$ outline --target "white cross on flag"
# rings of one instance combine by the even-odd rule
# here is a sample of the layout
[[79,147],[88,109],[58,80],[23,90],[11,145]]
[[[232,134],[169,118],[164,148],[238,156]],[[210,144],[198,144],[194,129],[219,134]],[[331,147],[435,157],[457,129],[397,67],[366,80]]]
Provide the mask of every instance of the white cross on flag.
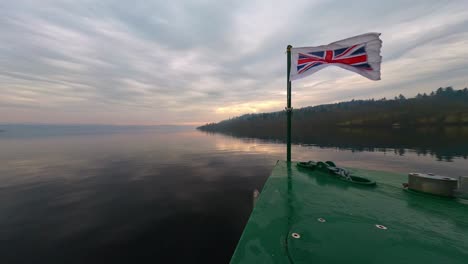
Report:
[[331,65],[337,66],[357,73],[372,80],[380,80],[380,66],[382,58],[380,54],[382,43],[379,37],[381,33],[369,33],[365,34],[334,42],[327,45],[313,47],[291,48],[291,58],[290,81],[303,78]]

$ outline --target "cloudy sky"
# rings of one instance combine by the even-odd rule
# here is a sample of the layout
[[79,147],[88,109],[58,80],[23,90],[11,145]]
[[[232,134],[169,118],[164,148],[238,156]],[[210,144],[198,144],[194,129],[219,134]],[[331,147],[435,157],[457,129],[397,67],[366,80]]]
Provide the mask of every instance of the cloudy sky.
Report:
[[186,1],[62,0],[22,0],[8,1],[0,1],[0,122],[135,124],[196,124],[219,120],[251,112],[279,111],[285,107],[285,47],[289,44],[296,46],[316,46],[367,32],[382,32],[382,81],[375,82],[339,68],[328,68],[293,84],[293,104],[295,108],[352,99],[392,97],[401,93],[410,96],[451,85],[458,89],[468,86],[468,1],[374,1],[339,1],[317,0],[293,1],[254,0],[220,1],[190,0]]

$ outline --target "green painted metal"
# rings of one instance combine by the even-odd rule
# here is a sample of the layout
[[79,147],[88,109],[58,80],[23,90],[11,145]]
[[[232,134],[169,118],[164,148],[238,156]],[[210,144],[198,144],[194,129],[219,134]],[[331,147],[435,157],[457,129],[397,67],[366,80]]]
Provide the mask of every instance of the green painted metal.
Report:
[[292,113],[291,100],[291,83],[290,78],[291,58],[291,50],[292,46],[288,44],[287,49],[287,109],[286,107],[287,116],[287,162],[291,162],[291,118]]
[[[468,263],[468,201],[463,199],[451,199],[407,191],[402,188],[402,183],[407,182],[407,176],[400,174],[347,168],[357,175],[374,180],[378,183],[373,187],[357,185],[340,180],[320,171],[301,170],[296,167],[296,163],[289,163],[279,160],[265,184],[232,258],[230,263],[393,263]],[[297,233],[301,238],[294,238],[292,233]]]

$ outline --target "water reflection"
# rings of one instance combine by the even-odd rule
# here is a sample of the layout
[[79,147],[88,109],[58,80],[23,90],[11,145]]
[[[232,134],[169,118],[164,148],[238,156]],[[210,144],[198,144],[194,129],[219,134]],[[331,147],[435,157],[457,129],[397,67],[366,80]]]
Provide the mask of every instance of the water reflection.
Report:
[[[309,146],[316,146],[322,148],[335,148],[341,150],[350,150],[354,152],[370,151],[371,152],[392,152],[396,154],[403,155],[408,151],[420,155],[428,155],[433,156],[440,161],[451,161],[455,158],[462,158],[467,159],[468,155],[468,127],[446,127],[443,128],[391,129],[347,128],[330,129],[328,130],[307,128],[294,130],[292,140],[294,144],[299,144]],[[253,135],[247,131],[242,132],[230,133],[229,136],[246,139],[247,141],[253,138],[262,139],[272,143],[284,143],[284,131],[256,131]]]
[[0,155],[0,222],[2,258],[3,263],[29,263],[40,259],[47,263],[87,263],[184,262],[226,262],[232,253],[252,207],[252,191],[261,188],[274,163],[260,154],[244,155],[238,150],[219,150],[215,139],[191,129],[177,132],[143,131],[108,134],[78,135],[54,137],[27,137],[0,139],[1,150]]

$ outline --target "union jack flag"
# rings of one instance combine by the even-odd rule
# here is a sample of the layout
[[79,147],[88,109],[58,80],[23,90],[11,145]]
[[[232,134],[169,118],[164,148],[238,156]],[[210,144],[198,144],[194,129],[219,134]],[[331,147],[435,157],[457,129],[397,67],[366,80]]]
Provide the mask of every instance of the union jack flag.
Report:
[[354,45],[350,47],[343,48],[332,50],[318,51],[306,53],[299,53],[297,67],[298,75],[312,68],[325,64],[344,64],[356,67],[363,70],[372,70],[372,68],[367,62],[367,56],[364,43],[359,45]]
[[379,37],[380,33],[369,33],[334,42],[327,45],[313,47],[291,48],[291,57],[290,80],[295,80],[303,78],[320,70],[328,66],[334,65],[359,74],[372,80],[380,80],[380,72],[381,58],[380,53],[382,42]]

